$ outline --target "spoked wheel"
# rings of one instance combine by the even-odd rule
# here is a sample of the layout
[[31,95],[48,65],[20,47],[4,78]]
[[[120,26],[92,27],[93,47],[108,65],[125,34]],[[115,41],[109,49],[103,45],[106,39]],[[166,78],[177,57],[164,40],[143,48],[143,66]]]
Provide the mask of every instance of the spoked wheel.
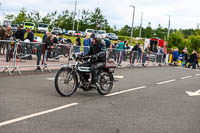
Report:
[[113,83],[114,77],[113,79],[113,74],[108,72],[105,72],[101,74],[99,82],[100,86],[97,90],[99,93],[99,94],[104,95],[106,95],[110,93],[113,87]]
[[56,75],[55,80],[55,87],[57,92],[62,96],[67,97],[72,95],[77,89],[77,81],[78,83],[76,75],[72,73],[73,72],[69,69],[61,69],[61,71],[60,69]]

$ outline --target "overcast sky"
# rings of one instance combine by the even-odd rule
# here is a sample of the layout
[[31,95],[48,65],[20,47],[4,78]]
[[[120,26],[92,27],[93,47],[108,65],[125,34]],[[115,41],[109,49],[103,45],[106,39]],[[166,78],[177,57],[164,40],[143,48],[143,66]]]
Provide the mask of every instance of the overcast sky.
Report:
[[[141,17],[141,10],[144,14],[143,26],[146,27],[148,24],[148,22],[151,22],[152,28],[156,28],[160,23],[162,27],[167,27],[169,18],[167,15],[171,15],[171,27],[176,29],[183,28],[181,29],[192,28],[196,28],[198,23],[200,23],[200,0],[78,0],[77,10],[81,10],[85,9],[94,10],[94,8],[99,7],[102,9],[103,13],[108,20],[109,24],[113,25],[115,24],[119,28],[127,24],[131,26],[133,10],[134,9],[128,5],[134,5],[136,8],[135,17],[135,21],[134,26],[139,26]],[[0,0],[2,4],[0,8],[0,16],[2,16],[2,13],[9,14],[17,14],[21,8],[25,7],[28,12],[35,11],[39,11],[43,16],[48,12],[57,10],[59,12],[66,10],[73,11],[74,7],[75,0]]]

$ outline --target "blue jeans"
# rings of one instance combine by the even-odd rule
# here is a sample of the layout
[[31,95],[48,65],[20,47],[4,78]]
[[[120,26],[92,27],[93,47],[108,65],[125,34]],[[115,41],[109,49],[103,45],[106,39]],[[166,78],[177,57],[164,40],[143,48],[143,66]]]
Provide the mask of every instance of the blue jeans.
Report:
[[80,46],[75,46],[75,53],[79,53],[80,51]]
[[84,55],[87,55],[89,51],[89,46],[84,46]]

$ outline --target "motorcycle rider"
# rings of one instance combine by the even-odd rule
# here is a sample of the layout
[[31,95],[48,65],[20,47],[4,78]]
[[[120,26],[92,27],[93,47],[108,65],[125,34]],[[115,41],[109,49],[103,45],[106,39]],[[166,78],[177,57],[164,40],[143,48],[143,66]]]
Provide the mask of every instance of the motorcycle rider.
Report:
[[90,47],[88,54],[87,53],[86,58],[87,56],[91,56],[91,62],[89,62],[89,64],[91,68],[92,78],[92,82],[90,86],[94,88],[98,87],[97,86],[98,75],[97,74],[97,70],[103,68],[105,66],[106,60],[106,50],[105,41],[103,40],[101,35],[100,34],[96,34],[93,39],[91,44]]

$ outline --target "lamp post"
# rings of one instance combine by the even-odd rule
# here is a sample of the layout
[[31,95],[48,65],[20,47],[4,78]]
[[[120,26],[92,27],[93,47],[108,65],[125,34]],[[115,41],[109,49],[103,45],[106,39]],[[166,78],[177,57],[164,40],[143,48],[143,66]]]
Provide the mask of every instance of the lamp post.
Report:
[[78,16],[78,20],[77,27],[77,31],[79,31],[79,24],[80,20],[79,19],[80,15],[80,11],[79,9]]
[[140,28],[139,37],[141,38],[142,27],[143,19],[143,12],[141,12],[141,21]]
[[132,23],[131,36],[131,45],[132,43],[133,31],[134,20],[135,12],[135,6],[131,5],[128,5],[134,8],[133,9],[133,14]]
[[73,30],[74,32],[75,24],[75,18],[76,12],[77,0],[75,2],[75,6],[73,16]]
[[169,40],[170,30],[170,20],[171,16],[170,15],[166,15],[169,17],[168,29],[167,40]]

